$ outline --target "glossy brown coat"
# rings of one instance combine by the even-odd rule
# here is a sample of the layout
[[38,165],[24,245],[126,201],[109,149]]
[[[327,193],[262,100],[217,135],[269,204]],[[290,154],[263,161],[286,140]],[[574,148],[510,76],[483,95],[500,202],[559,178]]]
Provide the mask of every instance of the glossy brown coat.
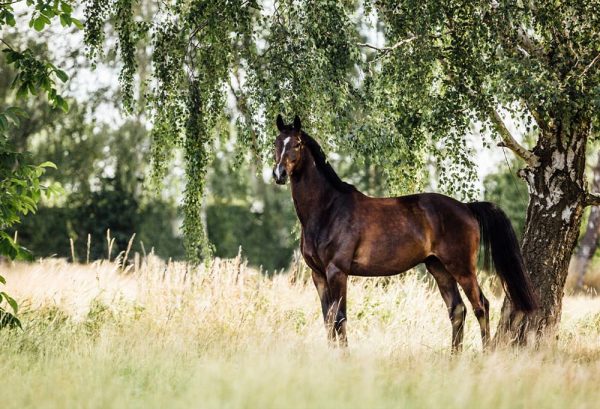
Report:
[[[275,159],[274,178],[278,184],[284,184],[289,174],[293,200],[302,227],[301,252],[311,271],[320,298],[329,339],[346,346],[346,289],[348,276],[382,276],[399,274],[423,262],[436,281],[448,309],[453,331],[452,341],[453,351],[461,348],[466,310],[459,293],[457,283],[465,291],[480,325],[483,344],[487,345],[490,338],[488,304],[477,282],[476,269],[482,219],[505,223],[495,230],[507,230],[500,239],[517,241],[504,213],[489,203],[476,203],[466,204],[441,194],[425,193],[389,198],[375,198],[367,196],[340,180],[328,163],[321,149],[315,140],[301,130],[300,120],[296,117],[293,126],[287,126],[279,116],[277,122],[280,133],[275,143]],[[520,253],[515,255],[513,247],[507,257],[510,262],[509,269],[519,270]],[[523,283],[514,280],[514,274],[505,272],[507,287],[528,285],[525,278]],[[488,245],[491,240],[495,265],[501,251],[494,248],[499,238],[486,236]],[[525,302],[523,309],[528,310],[536,304],[531,300],[531,306]],[[522,301],[518,292],[513,292],[518,302]]]

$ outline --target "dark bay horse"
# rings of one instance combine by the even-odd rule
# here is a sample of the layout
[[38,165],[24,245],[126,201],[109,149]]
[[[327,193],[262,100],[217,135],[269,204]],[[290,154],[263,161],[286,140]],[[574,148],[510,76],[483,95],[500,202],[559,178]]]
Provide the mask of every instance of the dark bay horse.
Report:
[[458,285],[462,287],[471,304],[480,326],[483,345],[487,347],[490,341],[488,301],[483,294],[477,280],[476,269],[480,239],[483,243],[487,261],[491,250],[491,259],[509,297],[517,311],[530,312],[537,308],[536,297],[526,272],[515,233],[506,215],[496,206],[487,202],[464,203],[440,194],[426,193],[390,198],[375,198],[364,195],[353,186],[342,181],[328,163],[322,149],[314,139],[302,131],[300,119],[296,116],[293,125],[286,125],[280,114],[277,119],[277,126],[280,133],[275,142],[275,164],[273,175],[277,184],[285,184],[289,175],[295,208],[302,227],[301,252],[311,272],[320,300],[329,340],[347,346],[346,327],[346,292],[348,276],[385,276],[399,274],[423,262],[435,280],[448,309],[452,328],[452,350],[461,350],[466,309],[459,292]]

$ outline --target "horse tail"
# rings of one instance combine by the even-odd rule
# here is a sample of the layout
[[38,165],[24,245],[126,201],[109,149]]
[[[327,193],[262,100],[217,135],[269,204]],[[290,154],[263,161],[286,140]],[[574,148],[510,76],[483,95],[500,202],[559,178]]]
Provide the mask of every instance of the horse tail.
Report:
[[504,212],[495,204],[488,202],[475,202],[466,204],[479,222],[481,239],[484,250],[484,265],[487,270],[490,265],[490,250],[494,268],[502,282],[506,293],[516,309],[525,312],[530,312],[538,308],[538,302],[529,275],[526,270],[524,262],[516,235],[510,221]]

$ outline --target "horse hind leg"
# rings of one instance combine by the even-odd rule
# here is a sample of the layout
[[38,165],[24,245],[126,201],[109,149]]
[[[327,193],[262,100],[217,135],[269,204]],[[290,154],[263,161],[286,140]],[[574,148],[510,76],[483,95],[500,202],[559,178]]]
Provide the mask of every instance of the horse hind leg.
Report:
[[483,294],[477,280],[476,273],[476,260],[473,256],[470,263],[466,264],[461,261],[464,259],[455,257],[454,260],[462,260],[458,262],[443,261],[445,267],[462,288],[470,302],[480,327],[483,346],[484,350],[488,348],[490,344],[489,306],[489,302]]
[[475,273],[459,277],[458,282],[463,289],[473,308],[474,314],[476,317],[480,326],[482,342],[484,350],[488,349],[490,344],[489,304],[489,302],[482,292],[477,280]]
[[466,316],[466,308],[460,295],[456,281],[439,260],[432,257],[425,261],[427,269],[434,278],[437,284],[443,299],[447,307],[452,327],[452,352],[456,353],[462,350],[463,337],[464,333],[464,324]]

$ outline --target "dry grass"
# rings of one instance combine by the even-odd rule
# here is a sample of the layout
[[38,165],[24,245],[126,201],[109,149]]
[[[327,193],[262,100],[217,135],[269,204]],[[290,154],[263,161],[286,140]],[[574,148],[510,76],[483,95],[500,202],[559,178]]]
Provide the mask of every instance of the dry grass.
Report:
[[[287,274],[268,279],[237,260],[222,261],[188,272],[182,264],[166,265],[152,258],[137,271],[124,274],[113,264],[71,265],[55,259],[3,267],[10,293],[22,302],[24,330],[1,331],[0,361],[2,408],[126,407],[271,408],[313,408],[318,407],[377,408],[419,407],[430,408],[596,408],[600,398],[597,380],[600,373],[600,299],[585,295],[567,297],[558,341],[536,350],[504,350],[482,355],[476,320],[468,315],[465,353],[455,358],[449,355],[450,327],[440,295],[418,272],[391,279],[353,279],[349,291],[349,349],[345,351],[327,348],[317,297],[311,283]],[[491,296],[495,319],[501,299]]]

